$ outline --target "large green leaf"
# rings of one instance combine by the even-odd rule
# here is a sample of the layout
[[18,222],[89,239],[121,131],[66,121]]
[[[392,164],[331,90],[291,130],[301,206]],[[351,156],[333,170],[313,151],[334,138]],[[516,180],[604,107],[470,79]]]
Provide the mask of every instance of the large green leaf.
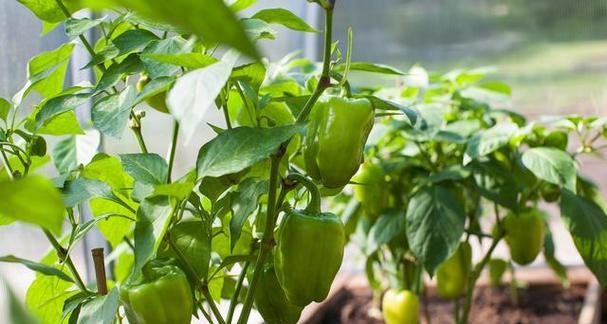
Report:
[[82,306],[78,322],[80,324],[112,324],[115,320],[119,305],[119,293],[118,288],[114,288],[106,296],[97,296],[93,299]]
[[574,161],[569,154],[556,148],[543,147],[531,148],[523,154],[522,161],[525,166],[539,178],[551,183],[562,186],[575,193],[576,191],[577,173]]
[[[174,244],[190,263],[200,278],[207,278],[209,266],[209,262],[211,258],[211,228],[209,225],[197,220],[198,221],[188,221],[177,224],[170,230],[170,238]],[[161,256],[176,257],[174,251],[167,245],[165,249],[158,253]]]
[[133,10],[144,16],[172,24],[200,37],[204,42],[215,43],[222,43],[234,48],[246,55],[255,58],[259,57],[257,50],[251,41],[247,37],[239,21],[233,11],[227,6],[223,0],[175,0],[171,1],[159,0],[122,0],[100,1],[88,1],[93,6],[99,7],[99,3],[110,2]]
[[52,153],[53,162],[58,171],[63,174],[74,169],[80,164],[88,164],[97,152],[100,142],[100,134],[95,130],[90,130],[84,135],[71,136],[57,143]]
[[60,193],[54,186],[50,180],[40,176],[35,175],[12,181],[0,181],[0,215],[21,221],[35,224],[52,231],[60,234],[64,218],[65,207]]
[[171,64],[152,59],[151,59],[146,55],[163,55],[196,54],[198,53],[190,53],[192,49],[192,43],[185,40],[181,37],[174,37],[151,42],[143,51],[141,59],[145,66],[146,71],[153,80],[160,77],[175,76],[181,72],[181,67]]
[[282,25],[290,29],[298,31],[311,32],[317,32],[317,30],[312,27],[299,17],[292,12],[286,9],[280,8],[273,8],[269,9],[265,9],[258,12],[251,17],[253,18],[262,20],[268,23],[273,23]]
[[375,253],[382,245],[387,244],[399,235],[405,235],[406,217],[400,210],[391,209],[386,211],[386,213],[382,214],[373,225],[370,230],[367,239],[365,254],[368,255]]
[[95,103],[92,110],[91,116],[93,123],[97,129],[106,135],[112,136],[120,139],[125,128],[126,128],[131,110],[135,102],[136,96],[136,92],[133,86],[129,86],[123,91],[103,98]]
[[28,289],[26,295],[26,304],[29,310],[44,324],[52,324],[61,323],[62,315],[62,309],[65,301],[71,296],[76,294],[73,290],[69,290],[74,284],[60,279],[54,276],[37,276]]
[[125,154],[120,156],[124,169],[133,179],[144,184],[156,185],[166,183],[168,172],[168,166],[164,158],[156,154]]
[[78,19],[74,18],[69,18],[65,23],[65,31],[67,36],[71,39],[73,39],[85,33],[89,30],[103,23],[104,18],[96,19],[82,18]]
[[138,273],[147,262],[157,252],[160,245],[170,223],[173,208],[168,197],[160,196],[145,199],[141,204],[137,213],[138,220],[135,227],[135,264],[133,273]]
[[[405,75],[406,73],[394,67],[382,64],[363,62],[352,62],[350,66],[350,70],[353,71],[367,72],[374,73],[392,75]],[[345,71],[345,64],[340,64],[335,68],[339,71]]]
[[511,138],[515,135],[518,130],[518,126],[513,123],[501,123],[503,124],[498,124],[491,128],[475,135],[469,140],[466,150],[466,155],[463,162],[466,164],[470,161],[489,154],[508,144]]
[[271,128],[258,128],[240,127],[228,130],[222,133],[202,147],[199,152],[197,162],[197,166],[198,178],[211,177],[219,177],[228,174],[239,172],[250,166],[267,158],[275,152],[283,142],[287,141],[296,134],[301,133],[304,129],[306,125],[300,124],[287,126]]
[[464,232],[465,220],[465,213],[463,205],[455,195],[445,188],[435,184],[435,186],[423,188],[413,196],[407,208],[407,224],[406,231],[410,247],[413,253],[420,259],[428,273],[432,275],[437,267],[453,253],[457,247]]
[[168,105],[172,115],[180,122],[181,129],[188,140],[194,135],[196,130],[201,123],[208,109],[215,106],[215,99],[219,94],[231,75],[232,70],[237,59],[237,55],[232,52],[228,52],[221,61],[204,68],[193,71],[185,75],[178,79],[169,94],[167,100]]
[[106,183],[96,179],[78,178],[68,182],[66,182],[64,189],[64,200],[67,207],[74,207],[91,199],[96,198],[102,198],[113,201],[120,203],[120,201],[113,193],[111,187]]
[[[32,11],[38,18],[46,22],[53,23],[57,23],[62,21],[66,19],[67,17],[58,5],[56,1],[46,0],[17,0],[22,4]],[[79,9],[79,1],[62,1],[70,13],[74,12]]]
[[241,183],[238,188],[231,196],[231,206],[233,214],[230,224],[230,247],[233,249],[240,237],[242,229],[248,217],[257,209],[259,197],[268,192],[268,181],[252,178],[248,178]]
[[587,198],[581,197],[566,189],[561,192],[561,200],[560,205],[562,218],[566,227],[571,234],[576,247],[583,259],[586,265],[592,271],[603,286],[607,286],[607,216],[603,210],[595,203]]
[[89,93],[81,93],[77,94],[68,94],[53,98],[44,103],[40,110],[36,116],[36,128],[40,129],[54,117],[69,111],[72,111],[89,101],[92,95]]

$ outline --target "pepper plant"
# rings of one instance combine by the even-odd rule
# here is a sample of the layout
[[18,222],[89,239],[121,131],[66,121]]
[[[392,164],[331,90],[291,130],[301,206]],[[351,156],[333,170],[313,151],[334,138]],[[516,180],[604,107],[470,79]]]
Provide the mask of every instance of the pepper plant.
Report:
[[[487,77],[488,69],[458,70],[441,75],[429,75],[420,67],[413,67],[400,86],[369,92],[383,99],[397,102],[416,111],[418,117],[414,122],[405,115],[387,118],[376,126],[366,149],[365,162],[354,179],[351,188],[333,199],[334,208],[342,210],[348,233],[366,257],[366,273],[375,293],[375,306],[382,305],[387,324],[418,323],[421,301],[427,300],[426,276],[437,278],[437,295],[454,301],[454,319],[456,323],[468,323],[475,285],[484,269],[490,269],[493,284],[499,284],[503,273],[510,268],[514,277],[515,265],[529,265],[541,253],[565,284],[567,280],[565,267],[555,258],[555,248],[544,207],[548,204],[558,205],[563,222],[585,263],[603,285],[607,284],[607,272],[604,266],[607,226],[606,204],[596,185],[583,174],[582,155],[600,155],[606,134],[605,118],[576,116],[543,117],[534,122],[508,109],[511,90],[506,84]],[[502,240],[511,252],[509,260],[495,259],[492,253]],[[483,254],[473,258],[471,244],[481,244]],[[512,279],[513,298],[516,302],[516,281]]]
[[[397,75],[401,72],[385,65],[351,61],[352,32],[344,56],[331,36],[335,0],[316,1],[325,18],[323,62],[317,63],[291,55],[276,63],[262,58],[255,42],[276,37],[272,24],[279,24],[298,32],[321,33],[291,12],[281,8],[264,9],[244,19],[241,12],[256,1],[126,0],[89,1],[65,0],[40,1],[18,0],[43,21],[45,32],[62,25],[70,41],[53,50],[35,56],[28,64],[28,82],[11,100],[0,99],[0,153],[3,165],[0,181],[0,225],[19,221],[39,226],[53,248],[39,262],[6,255],[0,261],[21,263],[38,273],[27,292],[26,305],[42,323],[189,323],[194,315],[210,323],[247,323],[254,305],[268,323],[296,323],[305,305],[325,299],[341,263],[346,238],[343,223],[335,214],[321,211],[321,190],[337,193],[348,183],[362,161],[363,149],[376,116],[402,114],[402,106],[361,91],[354,91],[347,78],[350,70]],[[94,229],[99,230],[112,249],[106,260],[110,275],[106,277],[104,263],[96,258],[97,289],[83,278],[83,271],[72,261],[73,248]],[[207,110],[218,109],[225,117],[225,126],[209,125],[217,135],[199,149],[196,164],[180,175],[174,169],[179,140],[188,141],[197,136]],[[167,157],[151,151],[145,136],[147,108],[155,109],[173,122],[173,130],[166,132]],[[93,71],[94,81],[64,86],[66,69],[77,45],[89,52],[91,61],[81,68]],[[135,136],[140,150],[115,156],[99,151],[101,136],[119,138]],[[75,18],[81,9],[105,10],[110,15],[99,18]],[[78,120],[74,111],[91,103],[90,119]],[[52,179],[37,171],[51,161],[56,172]],[[229,305],[221,312],[219,302]],[[85,218],[89,207],[93,218]],[[101,35],[97,40],[86,35]]]

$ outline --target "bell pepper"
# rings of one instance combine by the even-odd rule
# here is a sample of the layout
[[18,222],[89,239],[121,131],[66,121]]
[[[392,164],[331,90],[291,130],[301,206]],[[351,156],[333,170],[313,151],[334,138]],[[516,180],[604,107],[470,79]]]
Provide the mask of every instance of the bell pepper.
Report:
[[384,178],[384,173],[382,167],[376,164],[364,163],[357,173],[352,179],[356,184],[353,189],[355,199],[360,202],[365,214],[371,221],[375,221],[379,217],[383,210],[388,205],[389,193],[387,189],[387,183]]
[[278,280],[288,299],[294,305],[305,306],[312,302],[320,302],[327,297],[332,283],[342,263],[344,248],[346,242],[345,229],[343,223],[336,215],[329,213],[322,213],[320,209],[320,194],[316,186],[308,179],[300,175],[290,175],[287,179],[294,179],[308,188],[311,198],[310,203],[305,210],[295,210],[287,212],[279,228],[277,236],[277,244],[274,256],[274,263]]
[[505,240],[509,248],[512,260],[521,265],[527,265],[534,261],[537,256],[543,248],[545,232],[545,226],[543,218],[539,210],[535,209],[527,209],[519,213],[510,213],[504,218],[502,223],[505,233]]
[[173,264],[173,260],[169,259],[164,260],[159,259],[148,262],[142,269],[143,275],[139,281],[120,287],[120,298],[124,305],[129,318],[140,324],[190,324],[193,311],[193,295],[186,274],[177,266]]
[[[151,97],[145,101],[147,105],[156,110],[163,113],[169,113],[168,107],[166,103],[167,91],[163,91]],[[148,75],[142,74],[138,83],[137,84],[137,89],[140,93],[144,87],[151,81]]]
[[383,313],[386,324],[417,324],[419,319],[419,298],[412,292],[407,290],[399,291],[392,289],[387,291],[383,298],[382,305]]
[[294,305],[289,302],[277,279],[274,267],[269,265],[264,268],[259,280],[258,285],[255,291],[255,306],[267,324],[296,324],[300,317],[303,307]]
[[346,185],[357,171],[363,160],[364,147],[374,123],[374,107],[368,99],[350,99],[333,96],[316,104],[311,112],[305,142],[304,154],[305,168],[308,174],[314,179],[321,182],[326,188],[338,188]]
[[471,270],[472,262],[472,252],[470,244],[467,242],[462,242],[453,255],[451,256],[438,267],[437,272],[437,291],[439,296],[446,298],[455,298],[461,295],[465,292],[467,281]]

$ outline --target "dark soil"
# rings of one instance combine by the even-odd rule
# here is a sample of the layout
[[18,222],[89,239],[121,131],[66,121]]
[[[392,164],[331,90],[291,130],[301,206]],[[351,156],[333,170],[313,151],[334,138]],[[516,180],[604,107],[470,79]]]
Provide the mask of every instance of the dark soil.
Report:
[[[533,286],[530,288],[518,290],[519,300],[518,306],[513,305],[509,287],[492,288],[482,287],[477,289],[470,317],[470,324],[562,324],[577,323],[577,318],[582,308],[586,291],[586,285],[572,285],[568,290],[563,290],[560,286],[554,285]],[[328,311],[319,323],[328,324],[346,323],[351,324],[379,324],[383,323],[376,309],[371,310],[371,293],[368,289],[348,290]],[[453,307],[453,302],[437,297],[433,291],[429,291],[429,313],[433,324],[445,324],[454,322],[452,313]],[[422,318],[422,323],[426,322]]]

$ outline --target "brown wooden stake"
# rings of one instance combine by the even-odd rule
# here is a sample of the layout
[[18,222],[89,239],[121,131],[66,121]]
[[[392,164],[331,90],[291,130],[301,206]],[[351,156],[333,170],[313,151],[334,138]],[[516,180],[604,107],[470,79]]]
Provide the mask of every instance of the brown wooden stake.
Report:
[[103,296],[108,294],[105,269],[104,252],[104,248],[95,248],[97,249],[92,249],[92,253],[94,264],[96,277],[97,287],[98,294]]

